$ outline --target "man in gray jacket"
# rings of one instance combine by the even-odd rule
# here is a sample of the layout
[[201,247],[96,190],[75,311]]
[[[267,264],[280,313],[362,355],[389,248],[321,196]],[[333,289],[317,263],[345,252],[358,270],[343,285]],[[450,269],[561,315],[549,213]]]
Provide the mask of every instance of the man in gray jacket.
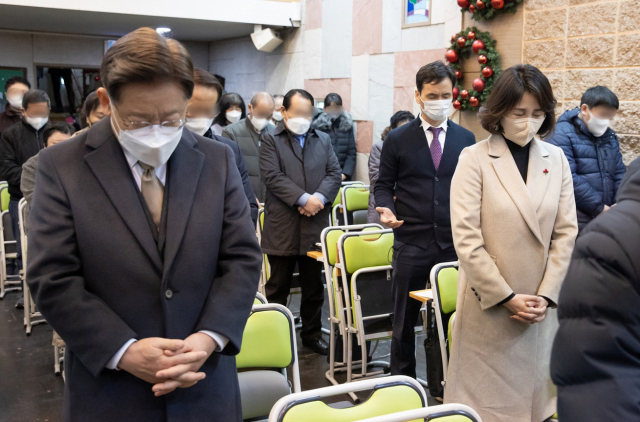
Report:
[[259,160],[260,154],[260,136],[267,133],[273,133],[275,127],[269,123],[274,109],[274,101],[272,96],[266,92],[259,92],[253,96],[248,107],[248,117],[230,125],[225,128],[222,133],[222,137],[230,139],[237,143],[245,160],[251,184],[254,192],[261,203],[265,202],[265,186],[261,179]]

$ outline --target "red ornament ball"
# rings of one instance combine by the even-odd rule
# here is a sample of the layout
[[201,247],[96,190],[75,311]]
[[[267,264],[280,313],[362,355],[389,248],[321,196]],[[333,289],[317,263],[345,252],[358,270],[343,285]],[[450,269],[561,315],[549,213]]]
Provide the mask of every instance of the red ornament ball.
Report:
[[469,7],[469,11],[472,13],[475,13],[476,11],[476,7],[474,5],[470,5]]
[[474,90],[478,91],[479,92],[483,91],[485,87],[485,84],[483,80],[479,78],[478,78],[474,80],[472,85]]
[[470,40],[475,39],[475,32],[471,31],[469,31],[467,35],[467,39],[469,39]]
[[465,9],[469,7],[469,1],[467,0],[457,0],[458,6],[464,9]]
[[445,57],[447,60],[447,61],[452,63],[457,62],[459,58],[457,52],[454,50],[448,50],[446,53]]
[[479,100],[475,97],[472,96],[469,100],[469,104],[474,107],[480,106],[479,105]]
[[481,50],[485,48],[485,46],[484,42],[478,39],[479,40],[475,40],[472,45],[472,49],[476,54]]
[[504,0],[491,0],[491,4],[493,8],[498,9],[502,9],[504,6]]
[[484,55],[479,55],[478,62],[481,64],[486,64],[488,60],[486,56]]
[[462,72],[459,70],[455,70],[455,72],[454,72],[456,76],[457,80],[461,80],[463,76]]
[[468,99],[469,95],[467,90],[462,90],[460,93],[461,98],[464,100]]
[[461,48],[463,48],[464,47],[466,43],[466,39],[462,37],[459,37],[457,40],[457,45]]
[[454,109],[459,110],[461,109],[461,102],[458,100],[454,100],[452,104],[453,104]]
[[454,87],[452,93],[454,98],[457,98],[459,94],[459,89],[456,87]]
[[452,36],[451,38],[451,42],[454,42],[455,40],[455,36]]
[[489,67],[484,67],[482,70],[482,75],[486,78],[488,78],[492,76],[493,74],[493,70]]
[[485,5],[483,1],[482,0],[478,0],[476,3],[476,6],[478,10],[481,10],[485,8]]

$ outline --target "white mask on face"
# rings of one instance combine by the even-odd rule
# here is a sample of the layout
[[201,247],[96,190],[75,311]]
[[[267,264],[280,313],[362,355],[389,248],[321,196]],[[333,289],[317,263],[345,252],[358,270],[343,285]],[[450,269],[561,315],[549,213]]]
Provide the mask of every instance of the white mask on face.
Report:
[[[176,128],[163,128],[159,125],[152,125],[152,127],[133,130],[121,130],[113,112],[112,111],[111,123],[115,136],[118,138],[123,148],[139,161],[153,167],[159,167],[166,163],[176,148],[182,136],[183,126]],[[111,108],[114,112],[113,102]]]
[[300,117],[295,118],[289,118],[285,123],[288,129],[295,134],[299,135],[303,135],[307,133],[309,129],[311,124],[310,120]]
[[212,125],[214,119],[208,118],[191,118],[187,117],[185,127],[191,131],[199,135],[204,135]]
[[431,119],[435,121],[440,121],[446,118],[450,109],[452,103],[452,99],[448,99],[444,100],[436,100],[422,101],[421,99],[422,104],[421,111]]
[[586,125],[588,129],[595,137],[599,137],[603,135],[606,131],[610,124],[610,119],[602,119],[596,118],[590,111],[590,120],[586,121]]
[[11,106],[13,108],[16,110],[20,110],[22,106],[23,96],[24,95],[14,95],[10,96],[7,96],[7,100]]
[[236,110],[234,111],[227,111],[226,114],[226,118],[230,123],[234,123],[240,120],[242,114],[241,111]]
[[251,123],[257,131],[261,131],[267,126],[268,122],[269,121],[265,118],[257,118],[251,115],[250,119]]
[[37,131],[41,129],[48,122],[48,118],[44,117],[33,117],[25,116],[25,121],[30,125]]
[[522,147],[526,146],[534,137],[542,125],[546,117],[536,118],[531,117],[529,118],[519,118],[513,119],[505,116],[501,119],[501,123],[503,130],[504,137]]
[[280,111],[274,111],[272,115],[273,120],[279,122],[283,119],[282,115]]

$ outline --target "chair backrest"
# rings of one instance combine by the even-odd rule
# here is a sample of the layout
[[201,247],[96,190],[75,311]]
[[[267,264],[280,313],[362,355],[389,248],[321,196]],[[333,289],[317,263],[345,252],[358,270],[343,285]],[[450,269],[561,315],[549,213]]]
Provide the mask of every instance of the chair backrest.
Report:
[[434,293],[438,295],[438,299],[440,306],[440,311],[444,314],[450,314],[456,310],[457,292],[457,285],[458,271],[456,267],[451,266],[449,267],[441,267],[436,271],[435,284],[433,287],[435,291]]
[[27,215],[29,206],[24,197],[19,202],[18,206],[19,214],[19,224],[22,253],[23,268],[24,268],[26,272],[27,265],[27,244],[28,246],[27,237],[28,232]]
[[367,210],[368,208],[370,190],[369,192],[369,186],[363,185],[351,185],[343,188],[342,191],[343,200],[343,204],[347,212],[351,212],[359,210]]
[[244,331],[241,349],[236,358],[237,369],[264,368],[284,369],[291,365],[293,368],[292,373],[293,377],[294,391],[300,391],[299,368],[297,358],[297,350],[294,319],[290,311],[284,306],[277,304],[267,304],[263,305],[254,305]]
[[361,420],[357,422],[404,422],[416,420],[422,421],[451,422],[482,422],[480,416],[471,408],[466,405],[455,403],[433,406],[410,410]]
[[[384,378],[376,378],[312,390],[287,396],[279,400],[273,408],[269,416],[269,422],[350,422],[371,417],[390,414],[413,409],[423,408],[426,404],[426,395],[421,385],[413,379],[405,376],[393,376]],[[365,401],[358,405],[345,408],[334,408],[325,404],[321,399],[342,394],[370,390],[374,390]]]
[[258,292],[256,292],[256,296],[254,300],[254,305],[263,305],[268,303],[266,297],[260,293]]
[[386,230],[367,230],[366,233],[346,233],[340,237],[338,244],[339,244],[340,258],[342,266],[348,274],[354,274],[358,269],[390,265],[391,251],[393,246],[394,238],[393,232],[390,228]]
[[0,202],[1,210],[4,211],[8,210],[9,206],[10,196],[8,189],[8,184],[4,183],[5,184],[0,184]]

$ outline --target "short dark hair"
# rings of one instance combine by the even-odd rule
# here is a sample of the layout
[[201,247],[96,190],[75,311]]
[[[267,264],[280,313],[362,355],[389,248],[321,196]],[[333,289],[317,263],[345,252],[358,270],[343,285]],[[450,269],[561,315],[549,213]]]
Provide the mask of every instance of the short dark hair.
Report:
[[502,134],[503,129],[500,123],[501,119],[520,102],[525,92],[532,94],[537,100],[545,114],[545,120],[537,133],[543,138],[553,131],[556,122],[555,109],[557,102],[554,96],[550,82],[540,70],[530,64],[518,64],[504,71],[499,75],[487,100],[478,113],[482,127],[492,134]]
[[182,44],[175,40],[166,38],[159,34],[153,28],[140,28],[118,39],[105,53],[100,70],[100,74],[104,87],[115,102],[119,101],[122,87],[128,84],[137,83],[152,83],[156,81],[167,80],[179,83],[183,89],[186,98],[191,98],[194,85],[193,79],[194,75],[193,66],[189,53]]
[[26,78],[19,76],[15,76],[10,78],[5,82],[5,92],[13,85],[17,83],[20,83],[26,85],[31,90],[31,86],[29,82]]
[[404,121],[410,121],[414,119],[415,117],[411,112],[404,110],[403,111],[399,111],[394,114],[390,119],[390,128],[393,129],[397,128],[400,123]]
[[293,89],[288,91],[284,97],[283,102],[283,106],[285,110],[288,110],[291,105],[292,98],[296,95],[299,95],[309,100],[312,106],[314,106],[315,101],[313,96],[307,91],[303,89]]
[[223,87],[219,80],[213,75],[207,71],[199,68],[194,68],[194,84],[198,86],[203,86],[212,89],[216,90],[218,94],[218,102],[221,99],[223,91]]
[[586,90],[581,99],[581,105],[586,104],[590,109],[597,106],[609,106],[619,110],[619,101],[617,96],[608,88],[604,86],[595,86]]
[[28,92],[23,96],[22,107],[26,110],[29,104],[36,103],[41,103],[46,102],[50,109],[50,99],[46,92],[41,90],[33,90]]
[[246,118],[246,106],[244,101],[241,95],[237,93],[228,93],[223,95],[218,103],[219,113],[214,119],[213,124],[218,124],[223,127],[227,125],[226,116],[227,110],[234,106],[240,107],[241,111],[241,119]]
[[75,132],[72,126],[65,122],[56,122],[49,126],[43,133],[44,146],[48,146],[48,139],[56,132],[65,133],[63,134],[71,135]]
[[450,78],[453,88],[456,84],[457,78],[452,68],[446,65],[441,61],[436,61],[423,66],[419,69],[416,75],[416,86],[418,91],[421,92],[425,84],[439,83],[446,78]]
[[341,106],[343,105],[342,99],[339,94],[335,93],[330,93],[325,97],[324,102],[324,107],[331,106],[329,105],[335,104]]
[[82,127],[87,127],[88,125],[87,121],[91,113],[99,107],[100,103],[99,98],[96,91],[92,91],[88,95],[83,103],[82,108],[80,114],[80,119]]

